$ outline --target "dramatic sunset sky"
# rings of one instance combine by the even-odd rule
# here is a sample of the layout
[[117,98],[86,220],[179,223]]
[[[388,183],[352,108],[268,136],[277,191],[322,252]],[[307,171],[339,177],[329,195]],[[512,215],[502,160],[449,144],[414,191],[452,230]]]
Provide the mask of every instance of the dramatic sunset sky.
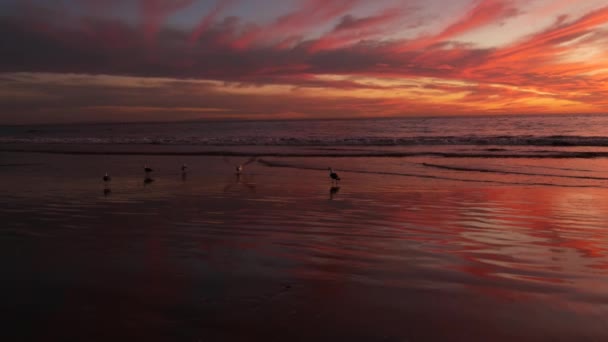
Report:
[[0,0],[0,123],[31,123],[35,122],[173,120],[205,118],[299,118],[552,113],[608,113],[608,2],[604,0],[372,0]]

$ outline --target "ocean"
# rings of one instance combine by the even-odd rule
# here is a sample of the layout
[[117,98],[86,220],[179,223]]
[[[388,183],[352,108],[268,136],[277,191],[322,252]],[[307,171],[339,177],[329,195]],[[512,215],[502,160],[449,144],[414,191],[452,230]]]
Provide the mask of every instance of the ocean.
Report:
[[243,121],[207,121],[160,123],[118,123],[18,126],[5,126],[0,128],[0,143],[81,144],[143,144],[217,146],[410,146],[432,145],[503,146],[608,146],[606,131],[608,124],[608,115],[546,115],[540,116],[446,117],[339,120]]
[[[562,115],[550,116],[447,117],[338,120],[255,121],[0,126],[0,266],[3,271],[4,312],[9,314],[3,340],[57,340],[236,341],[267,340],[438,341],[606,341],[608,335],[608,115]],[[342,178],[337,184],[328,177],[330,167]],[[107,172],[113,179],[105,183],[101,177]],[[244,165],[243,174],[235,174],[237,165]],[[146,175],[144,165],[155,170]]]

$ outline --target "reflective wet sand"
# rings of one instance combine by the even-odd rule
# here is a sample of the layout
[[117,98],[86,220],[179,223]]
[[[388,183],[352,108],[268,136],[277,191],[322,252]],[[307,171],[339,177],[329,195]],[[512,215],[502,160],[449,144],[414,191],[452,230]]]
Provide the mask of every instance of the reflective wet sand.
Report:
[[[2,153],[0,171],[3,186],[0,190],[0,264],[3,274],[4,312],[9,315],[2,333],[12,340],[147,340],[219,341],[232,340],[479,341],[606,341],[608,336],[608,186],[601,170],[608,166],[604,159],[564,161],[516,160],[434,160],[430,158],[264,158],[269,164],[251,163],[240,177],[234,174],[234,166],[248,158],[240,157],[178,156],[84,156]],[[344,180],[333,187],[325,170],[331,165]],[[154,182],[144,183],[143,164],[152,165]],[[108,185],[100,179],[107,170],[113,178]],[[461,168],[507,172],[470,172]],[[188,173],[183,175],[179,167],[188,163]],[[440,164],[450,168],[437,168],[423,164]]]

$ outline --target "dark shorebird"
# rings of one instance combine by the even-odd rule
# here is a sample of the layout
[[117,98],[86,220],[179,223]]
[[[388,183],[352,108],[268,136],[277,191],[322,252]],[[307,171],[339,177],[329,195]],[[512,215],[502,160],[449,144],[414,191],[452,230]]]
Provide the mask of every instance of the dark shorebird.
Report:
[[147,174],[153,171],[154,170],[146,165],[145,167],[144,165],[144,172]]
[[102,178],[104,182],[108,182],[111,181],[111,177],[109,176],[107,172],[106,172],[104,176]]
[[329,172],[329,175],[332,181],[332,183],[335,182],[337,184],[340,180],[340,178],[337,173],[334,172],[332,168],[328,168]]

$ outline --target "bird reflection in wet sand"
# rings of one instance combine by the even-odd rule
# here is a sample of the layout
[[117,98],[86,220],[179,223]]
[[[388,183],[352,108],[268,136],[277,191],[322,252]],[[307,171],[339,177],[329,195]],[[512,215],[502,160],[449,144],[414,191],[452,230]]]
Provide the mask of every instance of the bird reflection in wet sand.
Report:
[[339,186],[331,186],[329,192],[329,199],[332,200],[333,200],[335,195],[339,192],[340,188]]
[[[235,173],[237,176],[243,174],[245,166],[250,164],[256,161],[257,159],[258,158],[254,156],[249,159],[244,163],[236,165],[235,168]],[[229,164],[232,164],[225,158],[224,157],[224,161]]]
[[143,182],[144,186],[145,186],[153,182],[154,180],[151,176],[151,174],[153,171],[154,170],[146,165],[144,165],[144,170],[145,176]]
[[107,171],[102,178],[104,185],[103,192],[104,196],[108,196],[111,192],[110,184],[111,180],[111,178],[108,173]]
[[187,177],[187,170],[188,168],[186,164],[183,164],[181,167],[181,178],[183,182],[185,182]]
[[256,187],[255,183],[251,180],[250,181],[249,177],[243,174],[239,174],[237,173],[235,177],[235,181],[228,183],[224,188],[224,192],[227,192],[236,187],[238,189],[245,188],[249,191],[253,193],[255,193]]

